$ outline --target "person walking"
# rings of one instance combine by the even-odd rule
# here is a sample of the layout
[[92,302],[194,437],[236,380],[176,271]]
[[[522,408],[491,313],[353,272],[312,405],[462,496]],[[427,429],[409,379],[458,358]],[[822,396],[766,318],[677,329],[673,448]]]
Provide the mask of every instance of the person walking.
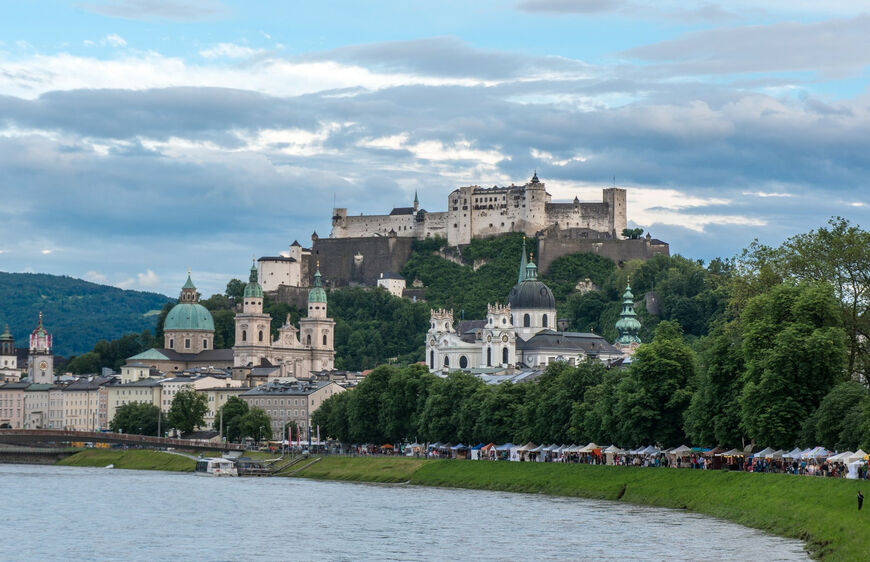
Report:
[[858,507],[859,512],[862,508],[864,497],[860,490],[859,489],[857,496],[858,506]]

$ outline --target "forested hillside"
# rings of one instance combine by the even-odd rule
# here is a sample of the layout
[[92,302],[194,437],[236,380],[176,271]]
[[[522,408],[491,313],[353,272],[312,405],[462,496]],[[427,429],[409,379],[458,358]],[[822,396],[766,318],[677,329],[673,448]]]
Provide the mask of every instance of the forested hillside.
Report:
[[168,298],[160,294],[120,289],[68,277],[42,274],[0,272],[0,324],[7,323],[19,347],[27,347],[29,334],[36,326],[39,312],[43,311],[45,328],[54,335],[54,349],[56,354],[64,356],[76,355],[91,350],[99,340],[116,338],[123,334],[154,328],[159,311]]

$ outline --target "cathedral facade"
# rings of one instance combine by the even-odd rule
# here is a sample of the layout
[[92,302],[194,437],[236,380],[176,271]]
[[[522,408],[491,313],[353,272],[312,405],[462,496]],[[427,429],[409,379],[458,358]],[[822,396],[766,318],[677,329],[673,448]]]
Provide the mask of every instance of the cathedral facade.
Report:
[[440,309],[431,311],[426,347],[426,362],[430,371],[444,373],[455,370],[528,368],[542,368],[554,361],[565,361],[573,365],[589,358],[610,361],[623,357],[623,353],[600,336],[592,333],[558,332],[555,299],[551,290],[537,278],[537,268],[533,261],[527,261],[524,246],[517,283],[509,293],[506,304],[489,304],[486,320],[463,321],[454,327],[453,311]]
[[335,322],[327,315],[327,295],[322,286],[319,267],[314,276],[314,285],[308,293],[308,316],[299,320],[299,328],[292,324],[289,315],[278,331],[278,338],[272,339],[270,330],[271,316],[263,311],[263,287],[259,284],[257,266],[253,265],[250,272],[249,281],[245,288],[241,312],[235,314],[235,344],[233,348],[234,367],[250,367],[271,366],[280,367],[280,377],[309,378],[312,372],[334,369],[334,332]]
[[416,194],[413,207],[394,208],[389,215],[371,215],[349,216],[346,208],[334,208],[331,238],[353,238],[379,236],[391,236],[421,239],[438,236],[445,238],[451,246],[467,244],[474,238],[483,238],[511,232],[522,232],[531,237],[548,228],[556,227],[563,230],[572,229],[593,233],[593,238],[621,239],[623,229],[627,227],[626,190],[618,188],[603,189],[601,202],[580,202],[576,196],[570,203],[553,203],[544,183],[535,175],[523,185],[483,187],[475,185],[457,188],[447,196],[447,212],[429,212],[420,208]]

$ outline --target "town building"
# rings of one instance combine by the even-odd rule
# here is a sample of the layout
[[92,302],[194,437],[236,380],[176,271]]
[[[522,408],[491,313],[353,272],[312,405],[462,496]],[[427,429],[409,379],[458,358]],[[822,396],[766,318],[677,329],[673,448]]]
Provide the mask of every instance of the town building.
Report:
[[314,285],[307,294],[308,316],[299,320],[299,328],[293,325],[289,316],[278,330],[278,337],[273,339],[271,335],[271,316],[263,311],[263,290],[258,281],[258,272],[256,266],[252,265],[243,297],[242,310],[235,315],[235,344],[233,348],[234,366],[244,370],[256,367],[279,367],[278,377],[308,378],[312,372],[333,368],[335,355],[334,348],[334,322],[327,314],[327,295],[321,284],[321,276],[318,268],[314,276]]
[[75,431],[99,431],[107,428],[108,422],[106,418],[107,412],[106,402],[107,398],[107,391],[101,391],[102,386],[108,383],[111,378],[105,377],[82,377],[62,388],[63,408],[63,429]]
[[406,280],[399,274],[391,272],[382,272],[377,281],[377,286],[381,287],[394,296],[401,298],[406,287]]
[[54,381],[54,359],[52,351],[52,336],[44,329],[42,311],[39,315],[38,325],[31,334],[30,339],[30,351],[28,361],[28,381],[31,383],[52,384]]
[[196,392],[205,395],[207,399],[208,409],[204,417],[204,422],[203,427],[207,428],[211,428],[215,427],[215,421],[218,421],[218,428],[221,424],[217,414],[231,396],[240,396],[251,389],[245,386],[216,386],[214,387],[206,387],[197,389]]
[[107,411],[106,416],[109,424],[113,420],[119,408],[127,404],[134,403],[145,403],[160,407],[162,396],[162,387],[161,382],[157,379],[147,378],[143,378],[134,381],[117,384],[110,384],[105,386],[107,394]]
[[24,390],[24,412],[23,429],[53,429],[50,419],[50,392],[53,387],[51,384],[37,383],[32,383]]
[[164,333],[164,348],[152,348],[127,359],[127,366],[138,365],[155,369],[166,373],[179,372],[198,367],[230,368],[233,364],[233,352],[228,349],[214,349],[214,322],[211,313],[199,303],[199,296],[188,271],[187,281],[183,286],[177,303],[166,316],[163,327]]
[[371,215],[349,216],[346,208],[334,208],[331,238],[386,237],[390,236],[421,239],[438,236],[446,239],[450,246],[469,244],[471,240],[512,232],[522,232],[532,237],[555,224],[561,229],[580,229],[610,238],[619,239],[627,225],[626,212],[626,189],[614,188],[603,189],[601,202],[580,202],[577,197],[569,203],[554,203],[544,184],[535,173],[529,182],[522,185],[483,187],[475,185],[457,188],[447,196],[447,212],[429,212],[420,208],[416,193],[412,207],[395,208],[387,215]]
[[25,411],[25,389],[32,384],[28,381],[19,381],[21,382],[7,383],[0,385],[0,428],[22,429],[24,425]]
[[622,353],[597,334],[555,331],[558,325],[555,300],[552,291],[537,278],[537,268],[532,260],[526,260],[525,242],[517,282],[509,293],[506,304],[489,304],[487,320],[460,321],[454,328],[453,311],[440,309],[430,311],[430,328],[427,334],[426,357],[430,371],[444,373],[454,370],[490,369],[494,370],[533,368],[542,368],[555,361],[565,361],[573,365],[590,358],[609,362],[622,358]]
[[282,436],[285,424],[293,422],[304,432],[310,427],[312,415],[327,398],[346,390],[336,383],[329,381],[313,381],[309,382],[301,381],[287,383],[273,381],[249,390],[240,396],[251,408],[255,407],[264,410],[271,421],[272,436]]

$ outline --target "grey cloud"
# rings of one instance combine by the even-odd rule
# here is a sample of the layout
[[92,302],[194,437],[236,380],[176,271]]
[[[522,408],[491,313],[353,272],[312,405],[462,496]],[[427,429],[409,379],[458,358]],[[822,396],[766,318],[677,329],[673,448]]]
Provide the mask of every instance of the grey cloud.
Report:
[[679,38],[634,48],[620,53],[624,57],[658,63],[651,68],[654,73],[694,75],[703,74],[726,74],[756,72],[816,71],[826,76],[845,76],[860,73],[870,62],[870,15],[863,14],[849,19],[836,19],[810,23],[790,22],[705,30],[686,34]]
[[739,19],[738,15],[724,9],[717,4],[709,3],[697,4],[693,3],[681,4],[676,8],[671,8],[658,2],[632,2],[625,0],[523,0],[516,5],[517,10],[529,13],[593,15],[617,13],[622,16],[640,19],[647,18],[664,19],[692,23],[698,22],[725,21]]
[[616,11],[627,6],[629,4],[623,0],[525,0],[517,3],[517,9],[526,12],[566,13],[587,14],[591,14]]
[[127,19],[165,19],[179,21],[198,21],[226,15],[230,11],[223,3],[217,0],[120,0],[116,1],[90,2],[78,4],[80,8],[90,12],[112,17]]
[[326,60],[357,64],[393,71],[409,72],[442,77],[466,77],[497,80],[530,76],[546,71],[573,73],[583,72],[589,68],[581,61],[551,56],[531,56],[477,48],[453,37],[438,37],[414,40],[387,42],[344,47],[303,57],[299,60]]

